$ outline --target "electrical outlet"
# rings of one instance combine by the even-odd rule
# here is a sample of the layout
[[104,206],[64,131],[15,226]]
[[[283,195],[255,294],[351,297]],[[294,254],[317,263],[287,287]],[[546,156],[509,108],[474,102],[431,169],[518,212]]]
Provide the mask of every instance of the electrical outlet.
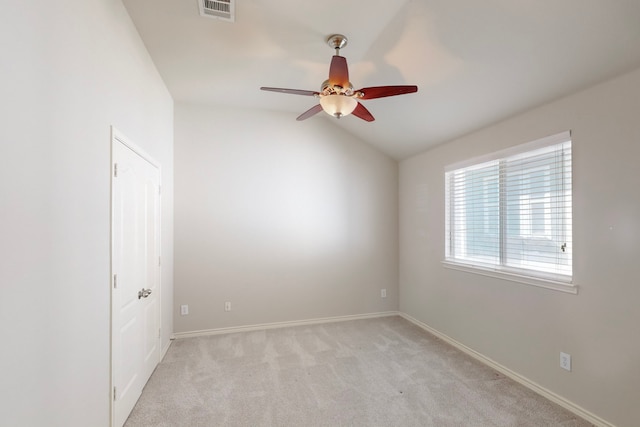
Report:
[[189,309],[188,305],[181,305],[180,309],[181,309],[180,313],[182,316],[190,314],[189,313]]
[[386,289],[381,289],[381,298],[386,298],[387,296]]
[[225,302],[224,310],[228,312],[231,311],[231,302]]
[[561,352],[560,355],[560,367],[568,371],[571,371],[571,355],[563,352]]

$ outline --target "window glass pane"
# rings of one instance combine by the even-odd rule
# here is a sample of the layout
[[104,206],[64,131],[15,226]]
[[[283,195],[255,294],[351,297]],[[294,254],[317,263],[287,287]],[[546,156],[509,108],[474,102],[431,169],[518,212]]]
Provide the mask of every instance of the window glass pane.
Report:
[[483,263],[495,263],[499,261],[499,171],[498,164],[494,163],[461,171],[453,174],[453,190],[451,195],[453,202],[451,220],[454,225],[453,231],[455,235],[453,249],[456,257]]
[[506,232],[506,240],[504,264],[512,267],[556,273],[565,273],[568,262],[567,252],[562,249],[566,241],[565,218],[562,214],[557,214],[564,208],[565,186],[565,177],[563,170],[562,151],[545,149],[540,153],[528,153],[528,156],[512,161],[507,160],[505,168]]

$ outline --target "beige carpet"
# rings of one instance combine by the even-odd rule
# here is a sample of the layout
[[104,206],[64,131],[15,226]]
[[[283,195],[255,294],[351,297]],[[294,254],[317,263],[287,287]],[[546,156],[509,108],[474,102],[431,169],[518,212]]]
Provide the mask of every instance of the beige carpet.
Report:
[[164,359],[156,369],[127,422],[125,427],[162,426],[172,427],[227,426],[353,426],[549,426],[580,427],[592,425],[473,359],[400,317],[381,318],[175,340]]

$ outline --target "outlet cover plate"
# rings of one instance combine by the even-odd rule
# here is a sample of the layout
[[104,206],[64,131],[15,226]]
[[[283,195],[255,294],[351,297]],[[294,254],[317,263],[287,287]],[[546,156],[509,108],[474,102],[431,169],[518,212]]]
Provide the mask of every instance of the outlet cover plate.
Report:
[[563,352],[561,352],[560,355],[560,367],[568,371],[571,371],[571,355]]

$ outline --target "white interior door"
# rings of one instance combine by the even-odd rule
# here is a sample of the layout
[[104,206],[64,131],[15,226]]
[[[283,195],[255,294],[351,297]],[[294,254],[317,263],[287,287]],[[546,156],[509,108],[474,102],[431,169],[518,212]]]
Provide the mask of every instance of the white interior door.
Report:
[[160,170],[148,158],[114,131],[112,142],[113,172],[112,177],[112,347],[113,425],[119,427],[123,425],[139,397],[143,388],[159,361],[160,351]]

